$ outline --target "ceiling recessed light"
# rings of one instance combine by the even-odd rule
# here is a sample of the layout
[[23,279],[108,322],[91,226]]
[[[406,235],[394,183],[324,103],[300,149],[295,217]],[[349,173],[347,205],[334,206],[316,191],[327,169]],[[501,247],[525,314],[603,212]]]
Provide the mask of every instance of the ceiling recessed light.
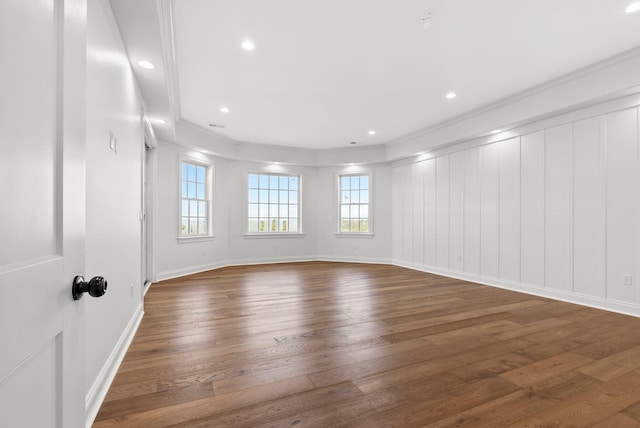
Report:
[[637,1],[632,3],[625,9],[626,14],[627,13],[633,13],[639,11],[640,11],[640,1]]
[[223,107],[219,110],[223,113],[229,113],[229,109],[227,107]]
[[372,130],[368,131],[368,134],[371,135],[375,135],[376,133],[376,131],[375,130]]
[[255,46],[253,42],[249,40],[245,40],[242,44],[242,48],[250,51],[255,49]]
[[352,145],[356,145],[358,143],[354,141],[352,141],[348,144]]
[[167,122],[163,119],[156,119],[155,118],[154,123],[160,124],[164,124]]
[[143,60],[138,62],[139,66],[146,69],[153,69],[155,68],[154,64],[149,61],[145,60]]
[[457,94],[454,92],[450,92],[446,94],[446,98],[448,99],[452,99],[456,98]]

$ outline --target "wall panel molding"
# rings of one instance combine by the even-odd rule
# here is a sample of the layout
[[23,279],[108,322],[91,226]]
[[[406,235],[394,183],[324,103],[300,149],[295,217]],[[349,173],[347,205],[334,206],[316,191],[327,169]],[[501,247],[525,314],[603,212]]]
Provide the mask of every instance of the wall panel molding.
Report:
[[[625,313],[640,314],[640,100],[629,107],[630,97],[564,115],[564,122],[550,118],[543,129],[525,126],[522,134],[511,133],[493,141],[477,140],[417,159],[412,163],[398,162],[393,164],[394,177],[402,177],[405,171],[425,169],[423,194],[416,196],[417,189],[407,192],[407,181],[393,182],[393,192],[403,192],[402,207],[411,207],[411,196],[424,205],[425,221],[422,232],[414,235],[406,222],[393,224],[393,234],[413,238],[413,247],[425,247],[423,262],[394,251],[394,264]],[[428,223],[430,212],[437,216],[433,226]],[[435,257],[429,257],[430,248],[435,241]],[[461,251],[464,263],[457,263]]]

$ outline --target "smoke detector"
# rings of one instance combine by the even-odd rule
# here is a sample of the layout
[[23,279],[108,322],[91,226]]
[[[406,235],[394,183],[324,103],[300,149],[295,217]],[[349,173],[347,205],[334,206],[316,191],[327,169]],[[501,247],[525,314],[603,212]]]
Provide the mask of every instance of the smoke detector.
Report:
[[434,18],[434,14],[433,10],[427,10],[420,16],[420,21],[422,25],[425,30],[429,30],[432,27]]

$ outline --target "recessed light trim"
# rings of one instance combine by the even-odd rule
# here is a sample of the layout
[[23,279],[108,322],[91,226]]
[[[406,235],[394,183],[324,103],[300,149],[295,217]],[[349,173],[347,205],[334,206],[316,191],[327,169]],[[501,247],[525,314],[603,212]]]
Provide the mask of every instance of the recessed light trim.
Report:
[[452,92],[449,92],[444,96],[448,99],[453,99],[457,97],[457,94],[456,93],[451,91]]
[[374,130],[369,130],[368,133],[368,135],[375,135],[376,133],[376,131]]
[[255,49],[255,47],[254,43],[250,40],[244,40],[241,45],[244,50],[251,51]]
[[640,1],[636,1],[627,6],[627,7],[625,10],[626,13],[634,13],[640,11]]
[[221,110],[220,111],[223,113],[229,113],[229,109],[227,107],[223,107],[219,109]]
[[155,65],[149,61],[147,60],[142,60],[138,62],[138,64],[139,66],[145,69],[154,69],[155,67]]

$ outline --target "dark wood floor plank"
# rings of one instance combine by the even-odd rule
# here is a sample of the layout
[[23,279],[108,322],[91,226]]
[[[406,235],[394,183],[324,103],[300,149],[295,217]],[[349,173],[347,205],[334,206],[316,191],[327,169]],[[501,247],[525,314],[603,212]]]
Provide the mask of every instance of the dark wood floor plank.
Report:
[[611,427],[620,428],[636,428],[640,427],[640,423],[632,418],[623,414],[618,413],[592,426],[592,428],[613,428]]
[[626,408],[623,412],[626,416],[628,416],[637,421],[640,423],[640,402],[638,402],[633,404]]
[[197,420],[191,420],[182,424],[174,425],[178,427],[186,427],[201,428],[215,426],[244,427],[253,427],[276,420],[293,417],[301,413],[324,408],[351,398],[361,396],[362,392],[350,381],[323,388],[319,388],[270,401],[265,402],[259,405],[250,406],[215,414],[215,415]]
[[540,361],[534,362],[523,367],[516,368],[510,371],[500,374],[501,377],[521,387],[526,387],[560,375],[568,371],[582,368],[593,361],[586,357],[570,352],[561,354]]
[[373,415],[362,418],[352,422],[354,427],[388,426],[407,427],[420,427],[451,416],[467,409],[514,392],[519,388],[509,382],[499,378],[493,377],[469,384],[465,383],[444,389],[445,394],[417,396],[410,402],[398,407]]
[[145,316],[96,419],[94,427],[257,427],[375,427],[379,426],[434,427],[577,426],[617,427],[640,426],[640,319],[388,265],[317,262],[229,267],[153,284],[145,299]]
[[185,402],[195,401],[204,398],[213,397],[214,392],[212,383],[207,383],[199,384],[195,383],[185,387],[173,389],[141,395],[137,395],[135,400],[132,400],[127,397],[116,400],[112,400],[105,402],[102,408],[101,416],[109,415],[111,417],[116,417],[125,416],[131,413],[137,413]]
[[578,371],[603,381],[614,379],[640,367],[640,345],[638,345],[591,363],[580,368]]
[[251,389],[192,401],[169,405],[151,410],[139,412],[131,411],[123,416],[118,416],[107,413],[102,414],[102,409],[98,416],[99,421],[94,424],[95,428],[110,427],[119,427],[134,428],[149,427],[160,428],[205,418],[225,411],[264,403],[276,399],[306,392],[314,389],[313,385],[306,376],[285,379],[269,384],[262,385]]
[[488,322],[507,319],[511,317],[511,314],[507,312],[499,312],[499,313],[474,317],[463,320],[443,323],[428,327],[410,330],[401,333],[397,333],[381,336],[386,340],[393,343],[412,339],[416,338],[429,336],[441,333],[460,329],[471,326],[481,325]]
[[634,403],[640,402],[640,374],[633,372],[602,384],[581,394],[577,394],[527,418],[508,425],[514,427],[551,426],[574,426],[578,427],[589,426],[603,421],[622,411]]

